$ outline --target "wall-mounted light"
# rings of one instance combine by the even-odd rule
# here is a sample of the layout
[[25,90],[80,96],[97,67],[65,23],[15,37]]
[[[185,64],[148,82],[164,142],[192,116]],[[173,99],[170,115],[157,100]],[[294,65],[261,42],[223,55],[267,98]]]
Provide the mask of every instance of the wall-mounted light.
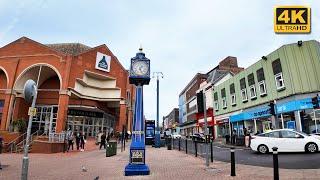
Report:
[[266,61],[267,59],[267,57],[266,56],[262,56],[262,59]]
[[301,47],[303,42],[301,40],[297,42],[297,44],[300,48]]

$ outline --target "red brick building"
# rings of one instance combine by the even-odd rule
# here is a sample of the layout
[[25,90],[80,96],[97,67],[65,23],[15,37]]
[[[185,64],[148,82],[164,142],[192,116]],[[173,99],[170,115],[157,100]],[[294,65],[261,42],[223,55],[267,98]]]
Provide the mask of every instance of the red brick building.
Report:
[[79,43],[43,44],[25,37],[23,37],[15,41],[0,48],[0,130],[8,130],[13,121],[20,119],[28,120],[28,108],[30,105],[26,103],[23,97],[23,88],[26,80],[33,79],[38,85],[38,94],[36,103],[37,113],[33,120],[32,131],[40,130],[46,132],[60,132],[64,130],[68,127],[72,128],[75,132],[80,131],[84,132],[89,136],[93,136],[100,130],[104,130],[109,131],[113,129],[120,132],[125,125],[130,131],[132,119],[132,105],[134,101],[134,87],[128,83],[128,72],[121,64],[114,54],[104,44],[93,48]]

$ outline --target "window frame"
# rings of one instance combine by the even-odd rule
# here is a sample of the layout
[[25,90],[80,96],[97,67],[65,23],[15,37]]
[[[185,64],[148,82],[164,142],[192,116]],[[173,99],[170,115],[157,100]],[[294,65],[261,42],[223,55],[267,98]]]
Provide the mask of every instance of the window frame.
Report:
[[[284,81],[282,72],[279,73],[274,75],[275,82],[276,88],[278,91],[285,89],[285,82]],[[282,82],[282,86],[280,86],[279,88],[277,79],[278,77],[282,77],[281,78],[279,82],[281,81]]]
[[[250,95],[250,99],[256,99],[257,97],[256,88],[254,84],[250,86],[249,89]],[[254,96],[252,96],[252,91],[251,93],[252,88],[254,91]]]
[[231,95],[231,105],[234,106],[236,105],[236,94],[234,93],[232,94]]
[[219,109],[219,102],[218,101],[214,101],[214,105],[215,111],[218,111]]
[[222,97],[222,108],[225,109],[227,108],[227,102],[226,97]]
[[[264,96],[267,95],[266,84],[265,85],[265,80],[263,80],[259,82],[258,81],[259,91],[260,96]],[[264,88],[264,92],[261,92],[261,86],[262,84]]]
[[[241,90],[242,103],[243,102],[247,102],[248,101],[248,97],[246,89],[247,88]],[[244,99],[243,94],[244,91],[246,99]]]

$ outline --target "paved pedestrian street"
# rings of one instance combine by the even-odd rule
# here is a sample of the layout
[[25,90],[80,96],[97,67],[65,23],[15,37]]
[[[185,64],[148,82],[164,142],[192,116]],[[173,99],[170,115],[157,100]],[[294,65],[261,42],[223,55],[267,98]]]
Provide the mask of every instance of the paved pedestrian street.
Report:
[[[122,179],[176,179],[181,179],[185,180],[190,179],[259,179],[273,179],[273,169],[271,168],[243,165],[237,165],[236,168],[237,177],[230,177],[230,164],[218,161],[211,163],[210,168],[205,168],[204,159],[197,158],[190,154],[186,155],[184,151],[172,150],[168,150],[165,148],[155,149],[157,148],[147,147],[146,156],[146,163],[150,166],[151,174],[147,176],[134,176],[128,177],[124,176],[124,168],[128,161],[128,149],[122,153],[118,146],[118,155],[111,157],[105,157],[105,151],[97,148],[82,152],[61,153],[53,154],[30,154],[29,179],[34,180],[92,180],[99,176],[99,180]],[[22,158],[22,154],[1,154],[1,161],[4,167],[0,172],[0,180],[20,180]],[[280,179],[319,179],[320,175],[320,170],[316,169],[300,170],[294,170],[280,169]]]

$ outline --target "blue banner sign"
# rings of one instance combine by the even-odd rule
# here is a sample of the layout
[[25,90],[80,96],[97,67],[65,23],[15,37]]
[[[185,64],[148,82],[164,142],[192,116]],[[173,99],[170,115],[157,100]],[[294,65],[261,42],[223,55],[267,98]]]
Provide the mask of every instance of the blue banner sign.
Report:
[[261,107],[261,108],[245,112],[241,113],[236,115],[230,116],[230,122],[235,122],[245,120],[251,120],[256,118],[265,117],[271,116],[270,112],[270,108],[268,107]]
[[278,104],[276,105],[277,109],[277,114],[288,112],[297,111],[295,110],[312,109],[313,107],[311,98],[307,98],[305,99],[298,100],[287,102],[282,104]]

